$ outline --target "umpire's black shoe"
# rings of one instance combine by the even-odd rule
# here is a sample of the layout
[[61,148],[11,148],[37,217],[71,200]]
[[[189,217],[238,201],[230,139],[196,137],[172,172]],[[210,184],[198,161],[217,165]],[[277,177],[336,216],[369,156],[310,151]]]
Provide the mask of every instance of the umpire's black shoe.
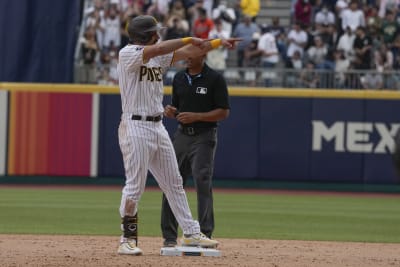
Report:
[[177,245],[177,241],[175,240],[164,240],[163,245],[163,247],[175,247]]

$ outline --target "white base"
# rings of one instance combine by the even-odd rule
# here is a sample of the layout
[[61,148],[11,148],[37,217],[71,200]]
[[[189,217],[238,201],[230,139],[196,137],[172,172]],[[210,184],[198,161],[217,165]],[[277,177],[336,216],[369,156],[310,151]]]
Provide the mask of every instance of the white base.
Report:
[[216,249],[206,248],[197,247],[181,246],[177,246],[175,247],[165,247],[161,248],[160,255],[163,256],[204,256],[215,257],[219,257],[221,256],[221,252],[220,251]]

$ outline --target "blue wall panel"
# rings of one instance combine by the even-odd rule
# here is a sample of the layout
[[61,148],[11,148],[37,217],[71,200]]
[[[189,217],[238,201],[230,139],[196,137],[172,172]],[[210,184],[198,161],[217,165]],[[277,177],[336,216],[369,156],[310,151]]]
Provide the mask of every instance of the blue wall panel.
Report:
[[[178,124],[176,119],[172,119],[164,117],[163,119],[163,123],[165,126],[171,138],[173,137],[173,135],[177,128]],[[171,104],[171,96],[169,95],[165,95],[164,98],[163,105],[166,106],[167,104]]]
[[101,95],[100,100],[100,114],[99,137],[98,164],[98,175],[102,177],[124,177],[124,170],[122,156],[119,146],[118,139],[118,129],[121,113],[121,106],[120,95]]
[[310,121],[311,115],[311,99],[279,98],[262,98],[260,109],[260,133],[259,160],[260,164],[259,171],[259,176],[264,179],[289,181],[296,180],[307,180],[309,176],[310,156],[311,139],[310,141],[311,131]]
[[381,141],[386,136],[387,132],[385,131],[381,134],[377,129],[376,123],[378,123],[388,131],[392,129],[392,124],[400,124],[400,106],[399,101],[387,100],[366,100],[366,107],[365,112],[366,116],[365,121],[375,123],[373,132],[371,136],[370,142],[374,144],[373,149],[373,153],[365,154],[364,159],[364,183],[396,183],[398,180],[392,161],[391,155],[387,153],[380,153],[377,151],[377,147]]
[[[230,100],[231,107],[230,116],[225,120],[219,123],[218,132],[218,144],[216,154],[214,176],[220,179],[227,178],[231,179],[238,178],[251,178],[258,177],[258,157],[257,153],[258,149],[259,111],[259,98],[243,98],[231,97]],[[176,120],[165,118],[163,122],[172,138],[177,126]],[[164,96],[164,105],[171,103],[171,96]]]
[[73,64],[75,47],[77,38],[77,30],[79,26],[80,12],[80,0],[57,0],[59,1],[47,0],[36,1],[28,0],[20,0],[16,1],[0,1],[0,81],[46,82],[57,82],[61,83],[72,82],[73,74]]
[[251,97],[246,97],[242,98],[236,97],[230,97],[230,103],[231,107],[230,116],[219,125],[218,140],[218,147],[216,152],[215,169],[214,173],[216,178],[234,178],[245,179],[258,177],[258,151],[259,143],[258,139],[259,127],[259,98]]
[[[324,142],[322,151],[311,151],[311,166],[310,181],[340,182],[359,183],[363,182],[363,154],[359,153],[335,152],[334,149],[334,142]],[[312,120],[322,121],[330,128],[334,122],[343,121],[345,126],[347,121],[364,122],[364,100],[334,99],[314,99],[312,109]],[[346,137],[344,138],[344,145],[346,148]],[[346,136],[346,130],[342,134]]]
[[[398,181],[393,168],[390,153],[378,153],[352,150],[352,144],[363,145],[373,143],[373,150],[381,140],[381,134],[375,129],[377,124],[383,125],[389,131],[393,123],[399,125],[400,106],[397,101],[386,101],[355,99],[284,98],[268,97],[260,98],[254,97],[231,97],[231,112],[229,118],[220,123],[214,175],[215,179],[258,179],[276,181],[334,182],[357,183],[394,183]],[[123,177],[124,173],[121,153],[118,144],[117,130],[120,118],[120,95],[101,95],[99,163],[99,176],[116,177]],[[325,135],[319,139],[313,136],[314,127],[313,122],[323,126],[326,131],[331,131],[332,124],[341,125],[338,132],[334,131],[336,139],[329,140]],[[163,122],[172,137],[177,125],[176,120],[165,118]],[[342,137],[342,151],[337,151],[335,144]],[[364,134],[365,139],[354,141],[354,135]],[[313,147],[314,142],[313,138],[320,140],[320,149]],[[170,103],[170,96],[165,96],[164,105]],[[355,132],[351,130],[354,125],[362,127]],[[374,126],[369,131],[364,125]]]

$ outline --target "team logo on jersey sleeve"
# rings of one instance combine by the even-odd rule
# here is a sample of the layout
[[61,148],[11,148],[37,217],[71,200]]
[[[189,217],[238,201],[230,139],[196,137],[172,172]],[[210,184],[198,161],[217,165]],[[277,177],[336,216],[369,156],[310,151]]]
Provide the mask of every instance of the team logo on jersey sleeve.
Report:
[[203,87],[197,87],[196,89],[196,93],[199,94],[207,94],[207,88]]

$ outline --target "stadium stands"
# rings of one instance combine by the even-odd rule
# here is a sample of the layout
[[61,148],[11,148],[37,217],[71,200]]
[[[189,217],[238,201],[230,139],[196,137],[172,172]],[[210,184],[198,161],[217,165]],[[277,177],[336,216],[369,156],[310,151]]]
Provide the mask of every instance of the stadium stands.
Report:
[[[339,0],[335,1],[323,0],[268,0],[259,1],[261,5],[256,17],[252,19],[256,26],[256,35],[252,34],[247,36],[246,48],[254,51],[216,51],[212,58],[220,58],[223,64],[209,60],[209,64],[223,72],[230,85],[241,85],[267,87],[293,87],[359,89],[400,89],[400,76],[398,72],[400,65],[400,43],[398,11],[400,0],[375,1]],[[163,39],[176,38],[188,35],[195,35],[196,28],[195,22],[198,18],[200,8],[204,8],[207,18],[214,21],[214,29],[205,34],[211,38],[233,36],[246,32],[238,30],[238,25],[245,19],[239,1],[207,0],[134,1],[130,0],[85,0],[84,5],[84,17],[82,24],[81,37],[77,46],[75,80],[82,83],[117,84],[116,68],[118,49],[129,41],[124,30],[131,17],[140,14],[151,14],[169,29],[163,33]],[[272,34],[275,39],[279,57],[278,63],[266,69],[264,62],[266,55],[261,52],[257,43],[264,34]],[[169,85],[176,70],[172,68],[165,76],[165,83]],[[95,36],[98,45],[89,45],[91,36]],[[185,67],[183,63],[175,68]],[[305,82],[311,78],[313,82]]]

